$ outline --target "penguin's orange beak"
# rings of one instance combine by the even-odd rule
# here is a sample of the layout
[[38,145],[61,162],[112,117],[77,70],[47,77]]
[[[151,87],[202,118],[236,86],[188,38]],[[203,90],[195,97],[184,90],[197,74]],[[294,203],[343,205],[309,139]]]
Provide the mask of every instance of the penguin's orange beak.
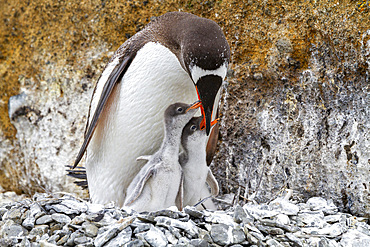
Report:
[[214,104],[219,104],[215,100],[219,90],[222,84],[222,77],[215,75],[206,75],[199,78],[195,84],[198,98],[202,102],[201,111],[203,119],[200,125],[200,129],[206,129],[206,134],[209,135],[211,127],[212,115]]
[[[216,124],[218,123],[219,119],[219,118],[216,119],[211,122],[211,127],[212,127]],[[204,119],[203,118],[203,120],[204,120]],[[204,128],[203,127],[203,129],[204,129]]]
[[201,101],[199,100],[197,101],[186,110],[186,112],[190,110],[191,109],[196,109],[200,107],[202,107]]
[[[205,113],[203,105],[200,106],[202,117],[203,115],[203,118],[200,124],[200,130],[203,130],[206,126],[206,122]],[[196,86],[197,95],[199,100],[200,101],[201,101],[200,98],[198,87]]]

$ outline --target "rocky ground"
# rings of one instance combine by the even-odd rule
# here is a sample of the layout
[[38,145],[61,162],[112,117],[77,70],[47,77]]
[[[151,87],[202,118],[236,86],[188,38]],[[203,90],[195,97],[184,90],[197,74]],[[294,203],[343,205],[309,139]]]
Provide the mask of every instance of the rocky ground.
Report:
[[105,205],[93,204],[68,194],[37,194],[30,198],[18,197],[12,192],[2,193],[0,197],[0,246],[54,246],[58,245],[69,246],[200,246],[317,246],[325,247],[354,246],[360,247],[370,246],[370,226],[365,218],[339,212],[337,207],[331,201],[318,197],[313,197],[304,203],[297,203],[291,199],[292,190],[288,190],[285,196],[274,200],[267,204],[248,203],[243,206],[237,205],[229,207],[222,211],[199,211],[192,207],[187,207],[181,212],[172,208],[156,212],[142,213],[117,208],[112,205]]

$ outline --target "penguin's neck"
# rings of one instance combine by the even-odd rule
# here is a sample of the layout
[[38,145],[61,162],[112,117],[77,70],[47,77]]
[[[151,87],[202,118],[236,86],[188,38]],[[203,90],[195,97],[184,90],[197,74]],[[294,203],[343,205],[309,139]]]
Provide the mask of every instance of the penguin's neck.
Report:
[[206,163],[206,137],[197,139],[197,141],[190,141],[188,140],[184,146],[183,144],[184,150],[184,154],[183,152],[181,160],[181,164],[184,168],[187,166],[191,166],[191,164],[197,164],[199,165],[203,163]]
[[164,160],[165,158],[166,160],[178,162],[178,157],[180,144],[181,138],[181,130],[180,128],[178,129],[172,129],[171,131],[165,130],[164,137],[162,144],[160,149]]
[[189,185],[190,182],[191,186],[203,185],[199,184],[201,180],[204,183],[206,180],[207,174],[209,169],[206,162],[206,137],[204,138],[197,138],[192,140],[188,140],[184,148],[185,155],[179,159],[181,159],[180,163],[182,170],[184,174],[184,182],[186,183],[185,187]]

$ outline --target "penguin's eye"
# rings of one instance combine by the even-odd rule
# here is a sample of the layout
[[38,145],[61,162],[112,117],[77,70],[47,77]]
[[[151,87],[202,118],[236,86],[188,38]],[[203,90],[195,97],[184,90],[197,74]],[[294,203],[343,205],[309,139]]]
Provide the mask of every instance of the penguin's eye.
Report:
[[177,110],[178,113],[182,113],[183,112],[183,108],[182,107],[178,107]]
[[193,125],[189,128],[193,131],[195,131],[197,129],[196,125]]

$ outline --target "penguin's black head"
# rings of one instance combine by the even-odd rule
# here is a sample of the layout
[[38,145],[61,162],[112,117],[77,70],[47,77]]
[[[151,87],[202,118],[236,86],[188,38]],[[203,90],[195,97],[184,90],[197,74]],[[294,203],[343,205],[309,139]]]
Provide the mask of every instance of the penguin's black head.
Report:
[[160,17],[149,26],[148,37],[152,35],[157,36],[156,40],[163,43],[167,47],[176,55],[182,67],[188,74],[195,86],[198,95],[198,99],[202,101],[201,111],[203,116],[203,120],[201,127],[206,129],[207,136],[210,132],[212,117],[212,113],[217,107],[216,97],[218,97],[221,85],[226,76],[227,68],[230,58],[230,48],[223,32],[219,25],[210,19],[202,18],[192,14],[183,12],[169,12]]
[[219,102],[215,102],[221,87],[223,81],[226,76],[227,68],[230,57],[230,49],[227,41],[220,27],[213,21],[203,18],[192,23],[192,27],[187,29],[186,35],[183,39],[182,47],[181,51],[184,65],[196,88],[199,100],[201,100],[202,104],[201,110],[204,118],[201,128],[205,128],[208,136],[211,127],[212,115],[214,109],[218,108],[213,106]]

